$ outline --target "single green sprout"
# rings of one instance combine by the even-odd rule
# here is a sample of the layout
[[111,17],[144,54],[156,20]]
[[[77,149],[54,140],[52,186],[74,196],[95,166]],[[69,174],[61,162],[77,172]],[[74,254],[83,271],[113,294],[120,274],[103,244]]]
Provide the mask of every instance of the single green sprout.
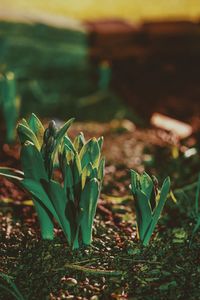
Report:
[[158,182],[155,176],[151,178],[146,172],[141,175],[131,169],[131,189],[134,197],[135,203],[136,219],[138,236],[144,246],[148,245],[153,232],[159,219],[161,214],[168,195],[170,190],[170,179],[168,176],[165,180],[160,191],[158,188]]
[[195,208],[193,214],[193,218],[195,219],[196,223],[193,229],[191,238],[190,243],[190,247],[191,247],[193,239],[195,235],[198,231],[200,227],[200,211],[199,207],[200,193],[200,173],[198,177],[197,186],[195,200]]
[[4,74],[0,74],[0,101],[6,126],[6,136],[7,142],[12,143],[15,139],[15,129],[18,116],[19,115],[20,101],[19,97],[17,95],[16,83],[16,79],[14,73],[12,72],[8,72]]

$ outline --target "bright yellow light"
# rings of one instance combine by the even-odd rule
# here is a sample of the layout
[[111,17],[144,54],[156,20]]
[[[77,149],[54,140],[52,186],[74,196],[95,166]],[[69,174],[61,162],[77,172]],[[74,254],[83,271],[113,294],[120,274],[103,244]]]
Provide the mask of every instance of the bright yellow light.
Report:
[[53,0],[0,0],[0,15],[4,14],[20,12],[27,13],[37,13],[37,11],[41,11],[45,13],[57,14],[81,19],[92,19],[108,17],[126,18],[135,21],[143,19],[168,18],[180,18],[195,19],[200,17],[200,0],[127,0]]

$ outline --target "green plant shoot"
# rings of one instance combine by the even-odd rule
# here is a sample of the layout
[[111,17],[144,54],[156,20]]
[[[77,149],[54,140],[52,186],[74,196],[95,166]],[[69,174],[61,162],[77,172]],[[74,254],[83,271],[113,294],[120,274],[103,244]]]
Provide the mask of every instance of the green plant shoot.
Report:
[[[103,139],[92,139],[86,142],[82,133],[77,136],[73,142],[66,136],[66,132],[73,121],[72,119],[65,123],[62,128],[58,129],[54,121],[50,122],[48,128],[45,129],[38,118],[33,113],[28,123],[24,118],[17,127],[17,132],[22,145],[21,150],[21,155],[22,171],[9,168],[0,168],[0,175],[4,175],[17,183],[31,194],[38,216],[41,230],[42,238],[52,240],[54,236],[53,232],[54,228],[53,218],[57,221],[64,233],[71,248],[78,248],[80,244],[84,244],[89,245],[92,240],[92,227],[96,210],[97,202],[103,178],[105,161],[100,156]],[[54,172],[56,167],[61,174],[63,179],[62,182],[56,180]]]
[[6,125],[6,138],[9,143],[14,141],[15,139],[15,128],[17,120],[19,113],[20,101],[18,97],[17,98],[16,87],[16,81],[15,76],[13,72],[8,72],[4,75],[0,75],[0,101],[2,108],[4,118]]
[[[31,195],[38,217],[40,225],[42,238],[52,240],[54,237],[54,232],[53,217],[56,218],[57,216],[52,204],[45,192],[41,183],[42,179],[48,181],[52,178],[53,172],[53,167],[55,163],[55,158],[57,149],[68,129],[73,121],[72,119],[65,123],[61,129],[57,129],[54,121],[50,121],[48,128],[45,130],[42,124],[35,114],[32,114],[28,122],[24,119],[18,124],[17,129],[18,136],[22,146],[21,149],[21,161],[23,172],[10,168],[0,168],[0,175],[3,175],[12,180],[22,188],[28,191]],[[37,194],[35,191],[36,188]]]
[[96,211],[97,203],[103,179],[104,175],[105,159],[101,157],[101,150],[103,142],[103,138],[101,136],[97,141],[96,137],[86,141],[82,132],[75,139],[73,143],[68,137],[65,137],[59,153],[59,163],[63,178],[64,185],[63,186],[63,191],[67,200],[68,211],[72,211],[68,218],[70,222],[71,234],[73,248],[78,248],[80,243],[87,245],[90,245],[92,241],[92,228]]
[[168,195],[170,190],[170,179],[168,176],[164,181],[160,191],[158,188],[158,182],[155,176],[151,178],[146,172],[141,175],[131,169],[131,189],[134,197],[135,203],[137,230],[139,238],[144,246],[148,245],[153,232],[159,219]]
[[195,218],[196,223],[192,232],[192,234],[190,242],[190,247],[192,244],[192,242],[195,235],[198,231],[200,227],[200,212],[199,208],[200,192],[200,175],[199,173],[197,184],[197,186],[195,198],[195,207],[193,215],[194,220]]
[[[25,299],[13,281],[10,276],[9,276],[1,271],[0,272],[0,285],[1,291],[3,290],[7,291],[11,296],[12,294],[12,299],[21,300],[25,300]],[[2,284],[1,282],[2,280]]]

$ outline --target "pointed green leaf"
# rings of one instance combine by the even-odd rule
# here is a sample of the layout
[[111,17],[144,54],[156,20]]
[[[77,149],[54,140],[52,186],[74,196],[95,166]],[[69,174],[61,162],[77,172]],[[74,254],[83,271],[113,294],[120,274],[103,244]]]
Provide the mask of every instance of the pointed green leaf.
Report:
[[102,157],[99,164],[98,171],[98,176],[97,176],[99,181],[102,182],[104,177],[105,162],[105,158],[103,157]]
[[75,150],[79,153],[85,143],[85,139],[83,133],[81,132],[75,137],[74,142],[74,144],[73,142]]
[[143,244],[146,245],[147,245],[153,232],[161,214],[165,203],[167,199],[168,194],[170,190],[170,179],[171,178],[167,177],[164,182],[162,186],[157,207],[156,207],[152,216],[152,220],[146,233]]
[[64,161],[66,159],[68,163],[69,163],[74,160],[74,155],[76,154],[72,151],[74,150],[71,150],[65,143],[64,147],[63,156]]
[[167,199],[168,194],[169,194],[171,182],[170,184],[170,179],[168,176],[164,181],[162,186],[159,198],[159,201],[157,206],[153,214],[153,219],[158,219],[161,213],[165,203]]
[[27,141],[29,141],[33,143],[39,151],[40,149],[40,145],[35,134],[34,133],[31,129],[27,127],[22,124],[19,124],[17,127],[17,131],[21,144],[23,144]]
[[133,195],[135,195],[137,190],[141,188],[140,187],[139,181],[140,175],[135,171],[131,169],[130,171],[131,173],[131,187]]
[[151,195],[154,185],[152,180],[150,176],[145,172],[140,176],[140,182],[142,191],[144,192],[148,199],[150,199]]
[[64,138],[65,135],[67,131],[73,122],[74,120],[74,118],[72,118],[66,122],[58,131],[56,135],[56,138],[58,145],[63,137]]
[[30,118],[29,121],[29,125],[32,131],[33,131],[37,138],[41,148],[42,145],[43,143],[43,137],[45,129],[44,128],[41,122],[34,113],[32,113]]
[[24,117],[22,120],[20,120],[19,124],[21,124],[29,128],[30,128],[28,123]]
[[81,182],[82,190],[84,189],[87,178],[89,177],[92,172],[92,164],[90,163],[88,163],[84,168],[81,175]]
[[74,120],[74,118],[72,118],[66,122],[62,127],[63,128],[59,129],[56,135],[56,143],[53,150],[51,157],[51,164],[53,168],[54,164],[57,152],[59,146],[62,145],[62,140],[64,137],[68,129],[71,125]]
[[80,152],[80,157],[82,169],[90,162],[91,162],[94,167],[98,167],[100,156],[100,151],[98,143],[96,139],[97,138],[92,138],[94,139],[90,139],[82,148]]
[[140,190],[136,190],[136,197],[135,202],[136,214],[138,230],[141,241],[143,241],[145,235],[152,218],[152,213],[149,201],[146,195],[141,191]]
[[68,136],[64,136],[64,144],[67,145],[70,150],[75,154],[76,152],[76,150],[72,142]]
[[104,140],[103,136],[102,136],[98,138],[98,142],[100,151],[102,150]]
[[45,179],[47,179],[47,174],[44,165],[43,159],[41,154],[35,146],[30,142],[26,142],[22,147],[21,151],[21,155],[22,169],[23,169],[25,178],[34,179],[38,181],[42,178]]
[[86,181],[88,174],[88,169],[86,165],[82,171],[81,178],[81,183],[82,191],[84,189]]

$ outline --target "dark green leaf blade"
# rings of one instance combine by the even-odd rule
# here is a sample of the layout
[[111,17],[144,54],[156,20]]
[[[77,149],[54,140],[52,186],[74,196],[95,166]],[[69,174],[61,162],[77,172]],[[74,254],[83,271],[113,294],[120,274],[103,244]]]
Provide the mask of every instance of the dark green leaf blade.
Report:
[[38,181],[42,178],[45,179],[47,179],[47,174],[44,165],[43,159],[41,154],[35,146],[31,142],[27,142],[22,146],[21,153],[21,158],[22,166],[24,173],[25,178],[34,179]]
[[145,172],[140,176],[140,182],[142,191],[146,194],[147,198],[150,199],[151,195],[154,185],[152,180],[150,176]]
[[53,216],[57,219],[58,219],[58,216],[50,200],[48,195],[44,189],[41,183],[37,181],[30,179],[26,179],[26,178],[22,181],[22,185],[24,188],[26,190],[32,195],[34,199],[39,199],[40,203],[42,203],[43,206],[47,208],[46,209],[50,211]]
[[159,198],[159,201],[154,211],[152,216],[152,220],[150,224],[145,237],[144,240],[143,244],[146,245],[147,245],[153,232],[161,214],[164,207],[164,205],[167,199],[168,194],[170,190],[170,179],[168,176],[164,181],[162,186]]
[[98,167],[100,156],[100,151],[98,142],[95,138],[88,140],[87,142],[82,148],[80,152],[80,157],[82,169],[89,163],[93,163],[91,164],[95,167]]
[[30,118],[29,121],[29,125],[32,131],[33,131],[37,138],[41,148],[42,145],[43,143],[43,137],[45,129],[44,128],[41,122],[37,116],[33,113],[32,113]]
[[144,238],[147,230],[152,218],[152,214],[151,207],[149,201],[149,200],[145,194],[141,191],[140,190],[136,190],[136,198],[135,200],[136,214],[138,229],[140,239],[141,239],[142,242]]
[[137,195],[136,194],[137,189],[141,188],[139,186],[139,180],[140,176],[137,172],[132,169],[130,170],[131,176],[131,188],[133,195]]
[[73,233],[74,232],[71,231],[76,229],[72,226],[75,225],[73,212],[71,210],[71,206],[69,206],[68,200],[66,194],[60,184],[52,180],[49,182],[42,180],[41,182],[46,192],[47,193],[56,212],[58,217],[57,221],[58,221],[69,243],[71,246]]
[[82,191],[80,203],[80,208],[82,212],[82,216],[80,224],[83,243],[86,245],[90,245],[92,241],[92,228],[96,211],[97,204],[99,193],[99,187],[98,180],[96,179],[91,179],[91,180],[87,182],[83,191]]
[[17,131],[20,141],[22,145],[27,141],[29,141],[33,143],[39,151],[40,149],[40,145],[35,134],[34,133],[31,129],[22,124],[19,124],[17,127]]
[[105,157],[102,157],[99,164],[98,171],[98,179],[101,183],[102,182],[104,177],[105,163]]
[[56,137],[57,143],[59,144],[62,138],[64,138],[65,135],[67,131],[73,122],[74,120],[74,118],[72,118],[66,122],[58,131]]

